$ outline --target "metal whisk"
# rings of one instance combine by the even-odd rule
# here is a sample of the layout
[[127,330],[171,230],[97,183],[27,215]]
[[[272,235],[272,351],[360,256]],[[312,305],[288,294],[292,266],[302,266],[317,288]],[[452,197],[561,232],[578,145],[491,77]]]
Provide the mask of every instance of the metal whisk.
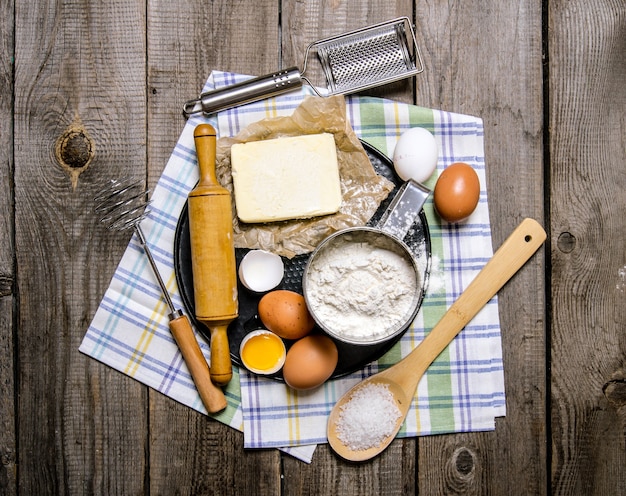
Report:
[[134,229],[149,261],[169,308],[169,327],[186,363],[206,409],[211,413],[216,413],[224,409],[227,404],[222,390],[215,386],[210,379],[210,370],[193,332],[190,322],[180,309],[176,309],[158,269],[140,225],[141,221],[148,216],[149,212],[147,208],[150,202],[148,198],[149,191],[144,188],[142,182],[128,178],[117,180],[111,180],[103,191],[95,199],[96,205],[93,211],[102,216],[100,220],[108,229],[118,231]]
[[148,198],[149,190],[144,189],[141,182],[126,178],[122,180],[111,180],[108,187],[95,199],[96,203],[95,212],[102,215],[100,221],[111,230],[124,231],[130,229],[134,229],[145,252],[168,305],[170,312],[170,320],[182,315],[182,311],[176,309],[163,281],[151,252],[140,224],[143,219],[147,217],[150,212],[147,208],[150,203]]

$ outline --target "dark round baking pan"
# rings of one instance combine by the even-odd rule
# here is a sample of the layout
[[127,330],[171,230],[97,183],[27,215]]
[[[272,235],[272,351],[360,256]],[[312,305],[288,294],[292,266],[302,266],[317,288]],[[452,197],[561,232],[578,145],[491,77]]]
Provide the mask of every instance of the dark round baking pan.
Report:
[[[196,320],[193,295],[193,279],[191,261],[188,210],[186,203],[180,215],[175,235],[174,254],[174,268],[183,303],[189,317],[200,332],[210,341],[209,330],[205,325]],[[235,365],[243,367],[239,352],[241,342],[248,332],[264,327],[257,314],[258,301],[263,296],[250,291],[238,281],[239,315],[229,326],[228,331],[229,343],[232,360]],[[332,377],[339,377],[361,369],[387,352],[404,334],[405,330],[393,339],[383,343],[369,346],[349,344],[335,340],[339,354],[338,364]],[[420,274],[422,285],[422,300],[428,286],[431,258],[430,234],[426,217],[423,210],[419,214],[404,241],[418,259],[426,257],[426,261]],[[391,160],[378,150],[367,143],[361,142],[376,172],[394,183],[395,188],[381,205],[367,225],[375,225],[387,208],[398,188],[403,182],[395,173]],[[296,256],[290,259],[283,257],[285,268],[285,276],[278,289],[284,289],[302,293],[302,275],[310,254]],[[237,248],[236,253],[237,268],[243,257],[249,250]],[[272,377],[282,381],[281,372]],[[316,326],[313,332],[324,332]],[[292,343],[286,342],[288,348]]]

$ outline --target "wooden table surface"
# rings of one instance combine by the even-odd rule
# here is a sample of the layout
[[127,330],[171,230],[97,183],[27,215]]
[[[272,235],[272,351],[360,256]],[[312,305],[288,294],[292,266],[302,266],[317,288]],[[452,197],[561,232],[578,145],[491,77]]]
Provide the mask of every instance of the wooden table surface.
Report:
[[[4,191],[0,200],[0,494],[57,494],[409,495],[454,494],[626,494],[626,246],[626,3],[622,0],[467,0],[412,2],[407,0],[199,1],[9,2],[0,2],[0,177]],[[274,450],[244,451],[242,434],[190,409],[79,353],[78,347],[129,239],[98,230],[91,203],[101,180],[128,173],[155,185],[184,125],[181,103],[197,94],[212,69],[258,75],[301,63],[308,42],[402,15],[413,18],[427,71],[416,78],[369,92],[374,95],[484,118],[493,244],[497,247],[524,216],[539,219],[549,234],[545,245],[499,294],[506,386],[507,417],[497,419],[495,431],[396,440],[382,456],[361,465],[338,460],[326,444],[318,447],[310,466]]]

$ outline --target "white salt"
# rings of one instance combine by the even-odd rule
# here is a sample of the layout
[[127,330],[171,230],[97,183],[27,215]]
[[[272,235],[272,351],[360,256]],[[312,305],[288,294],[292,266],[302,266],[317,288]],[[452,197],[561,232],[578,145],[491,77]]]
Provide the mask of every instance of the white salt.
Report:
[[384,384],[368,383],[356,389],[347,402],[341,406],[336,428],[337,437],[342,443],[353,451],[364,450],[378,446],[387,438],[395,432],[396,423],[402,415],[388,386]]

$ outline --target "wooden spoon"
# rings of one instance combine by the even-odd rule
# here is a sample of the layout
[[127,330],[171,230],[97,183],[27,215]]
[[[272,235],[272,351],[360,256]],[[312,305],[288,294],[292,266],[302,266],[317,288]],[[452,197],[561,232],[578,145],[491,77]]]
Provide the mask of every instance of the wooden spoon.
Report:
[[[452,305],[437,324],[420,344],[410,354],[393,366],[362,381],[347,392],[336,404],[330,414],[327,430],[329,444],[339,456],[350,461],[362,461],[367,460],[381,453],[392,441],[399,430],[408,412],[419,382],[428,367],[466,325],[516,272],[528,261],[546,239],[546,233],[537,221],[525,218],[501,246],[466,289]],[[351,399],[354,392],[368,384],[383,384],[388,386],[401,413],[393,433],[376,446],[361,450],[353,450],[338,438],[337,427],[342,407]]]

